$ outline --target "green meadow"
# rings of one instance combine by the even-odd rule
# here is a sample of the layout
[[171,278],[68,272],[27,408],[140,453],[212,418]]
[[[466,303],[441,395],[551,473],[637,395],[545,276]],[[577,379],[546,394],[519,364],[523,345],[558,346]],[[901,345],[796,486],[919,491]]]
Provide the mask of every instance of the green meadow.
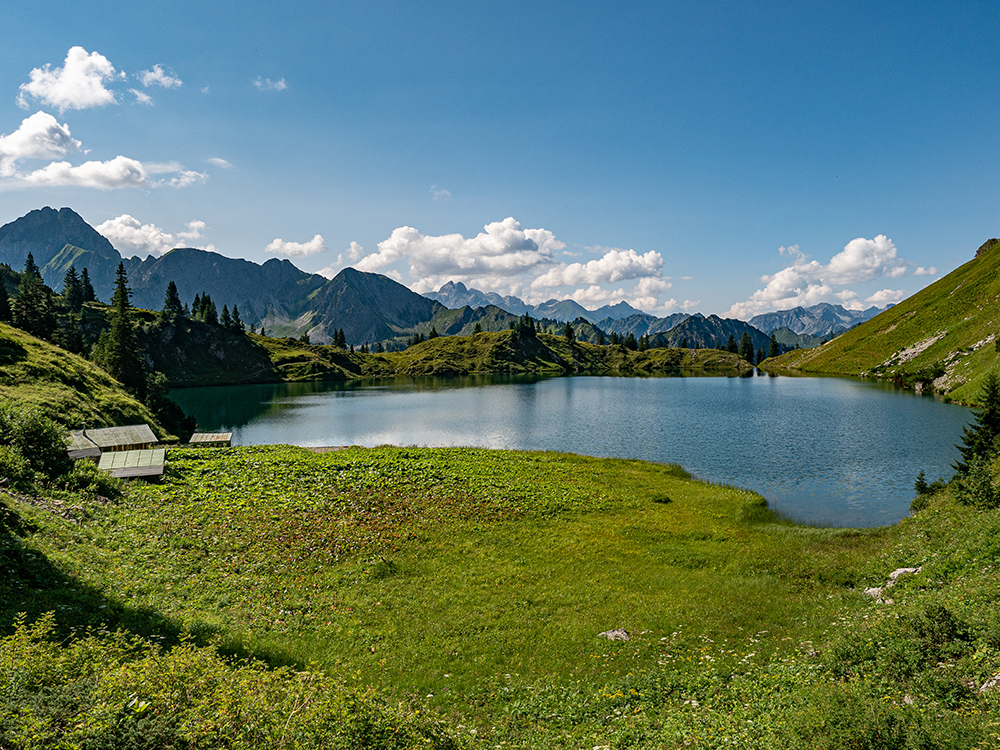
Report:
[[[0,622],[7,634],[0,652],[0,746],[18,747],[990,747],[1000,741],[995,691],[977,692],[1000,668],[1000,618],[994,611],[1000,514],[956,505],[946,489],[915,516],[892,528],[860,530],[799,527],[773,515],[754,492],[693,481],[681,467],[571,455],[466,449],[356,448],[326,453],[279,446],[220,449],[171,448],[167,473],[159,485],[129,484],[114,498],[41,486],[30,492],[1,491]],[[882,585],[894,568],[920,566],[921,573],[900,578],[887,605],[862,594],[865,586]],[[629,640],[608,640],[599,633],[626,629]]]

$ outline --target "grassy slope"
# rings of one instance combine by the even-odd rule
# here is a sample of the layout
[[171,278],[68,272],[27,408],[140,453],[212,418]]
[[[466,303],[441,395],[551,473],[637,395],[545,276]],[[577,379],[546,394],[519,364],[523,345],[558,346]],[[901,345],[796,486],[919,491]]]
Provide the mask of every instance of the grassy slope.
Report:
[[[947,393],[956,400],[970,404],[978,392],[984,375],[995,365],[998,355],[993,343],[1000,330],[1000,246],[996,246],[873,319],[843,334],[821,347],[788,353],[766,363],[764,368],[774,371],[786,370],[844,375],[871,375],[909,380],[918,372],[940,365],[946,368],[946,375],[935,383],[935,389]],[[922,349],[909,355],[906,349]]]
[[[566,455],[459,449],[353,449],[323,455],[281,446],[219,450],[175,450],[163,485],[134,486],[121,504],[81,501],[69,513],[46,501],[2,497],[18,520],[5,523],[29,573],[0,582],[0,623],[8,628],[14,612],[54,610],[64,627],[106,622],[174,638],[183,623],[193,633],[280,663],[309,664],[420,708],[435,707],[457,727],[477,726],[477,746],[674,746],[891,747],[931,736],[923,746],[987,746],[996,740],[997,699],[970,690],[1000,670],[1000,620],[993,605],[999,592],[993,570],[1000,552],[1000,511],[976,513],[941,498],[928,510],[894,528],[860,531],[802,528],[773,520],[753,493],[689,481],[676,467]],[[881,584],[895,567],[919,565],[925,569],[892,589],[894,605],[877,605],[859,593],[863,586]],[[631,631],[633,640],[614,644],[595,635],[617,626]]]
[[146,407],[122,390],[121,385],[102,370],[86,360],[40,340],[16,328],[0,323],[0,398],[36,407],[52,419],[69,428],[78,428],[84,424],[93,427],[146,422],[158,429],[155,420]]

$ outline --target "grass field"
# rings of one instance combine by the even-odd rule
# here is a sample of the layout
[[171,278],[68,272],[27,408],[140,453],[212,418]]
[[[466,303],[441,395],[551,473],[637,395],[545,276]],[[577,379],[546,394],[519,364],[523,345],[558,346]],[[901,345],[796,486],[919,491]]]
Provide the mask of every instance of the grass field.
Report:
[[[173,449],[162,485],[131,485],[121,499],[2,495],[6,518],[0,538],[9,576],[0,583],[0,622],[9,633],[20,611],[30,623],[53,611],[56,634],[125,630],[164,645],[185,664],[222,652],[324,676],[323,692],[376,713],[378,726],[426,746],[631,747],[715,746],[720,747],[986,747],[997,741],[995,697],[974,691],[1000,669],[1000,617],[993,612],[998,585],[991,574],[1000,547],[1000,515],[956,507],[945,493],[925,511],[893,528],[861,531],[799,527],[773,517],[754,493],[691,481],[679,467],[559,454],[456,449],[377,448],[318,454],[295,447]],[[925,568],[893,589],[894,605],[877,605],[860,590],[884,582],[890,570],[912,564]],[[211,661],[215,683],[228,683],[239,668]],[[617,627],[630,631],[630,641],[610,641],[597,635]],[[139,690],[119,680],[120,701]],[[88,653],[112,650],[106,635]],[[178,712],[163,697],[158,710]]]

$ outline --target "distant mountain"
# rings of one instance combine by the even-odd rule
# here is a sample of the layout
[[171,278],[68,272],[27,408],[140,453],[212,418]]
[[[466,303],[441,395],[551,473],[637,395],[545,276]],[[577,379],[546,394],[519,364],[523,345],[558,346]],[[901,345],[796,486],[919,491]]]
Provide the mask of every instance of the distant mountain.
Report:
[[658,334],[651,339],[651,346],[660,346],[679,347],[686,339],[687,347],[714,348],[726,345],[731,334],[738,344],[744,332],[750,335],[755,351],[761,347],[767,349],[770,341],[769,335],[746,322],[736,319],[723,319],[713,315],[706,317],[698,313],[687,318],[667,332]]
[[492,305],[518,316],[528,314],[535,318],[545,318],[565,322],[583,318],[590,323],[595,324],[600,320],[610,318],[614,320],[642,313],[623,301],[613,305],[606,305],[591,312],[573,300],[558,300],[552,299],[533,306],[514,296],[502,296],[496,293],[470,289],[460,282],[449,281],[436,292],[424,293],[426,297],[439,302],[449,308],[456,309],[465,306],[474,308]]
[[657,334],[667,332],[691,316],[686,313],[677,313],[661,318],[643,313],[637,313],[619,319],[605,318],[597,321],[596,325],[607,333],[615,333],[626,337],[630,332],[637,339],[644,335],[654,336]]
[[827,337],[851,328],[880,314],[884,310],[873,306],[863,311],[846,310],[843,306],[827,303],[821,303],[807,308],[797,307],[793,309],[756,315],[748,322],[755,327],[767,333],[784,327],[795,333],[823,337]]
[[54,209],[47,207],[35,210],[16,220],[0,227],[0,262],[9,264],[16,271],[22,270],[28,254],[32,255],[42,274],[44,282],[59,292],[66,271],[74,264],[78,271],[86,266],[97,295],[105,300],[110,297],[118,264],[123,259],[109,241],[94,229],[74,211],[68,208]]

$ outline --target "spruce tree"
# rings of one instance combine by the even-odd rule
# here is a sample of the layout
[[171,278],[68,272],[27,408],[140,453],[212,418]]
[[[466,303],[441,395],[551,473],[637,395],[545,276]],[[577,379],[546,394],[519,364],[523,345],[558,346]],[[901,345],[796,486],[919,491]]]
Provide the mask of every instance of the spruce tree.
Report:
[[95,292],[90,279],[88,270],[86,267],[81,271],[80,281],[82,289],[84,302],[96,302],[97,300]]
[[0,271],[0,322],[10,323],[12,316],[10,301],[3,273]]
[[688,347],[688,341],[686,336],[683,336],[680,343],[680,348],[687,349]]
[[572,344],[575,340],[575,332],[570,322],[566,322],[564,329],[563,334],[566,340]]
[[772,333],[770,337],[769,343],[768,358],[779,356],[780,353],[779,346],[774,333]]
[[74,266],[71,266],[64,276],[62,297],[68,309],[72,312],[79,312],[83,304],[83,289],[78,275]]
[[751,337],[747,331],[744,331],[741,337],[739,348],[739,355],[751,364],[754,364],[754,350]]
[[[11,305],[11,318],[13,325],[39,338],[49,339],[55,327],[55,322],[51,304],[51,299],[42,282],[39,274],[30,271],[28,263],[21,277],[17,296]],[[34,264],[29,253],[29,261]]]
[[629,332],[625,338],[623,343],[626,348],[632,351],[636,351],[638,348],[638,344],[632,332]]
[[739,348],[734,336],[730,333],[725,349],[731,353],[738,354],[739,352]]
[[144,362],[139,349],[130,301],[131,293],[124,264],[120,263],[116,273],[115,290],[112,299],[109,329],[106,336],[102,335],[99,341],[95,358],[98,364],[141,400],[145,397],[146,385],[146,375]]
[[428,335],[428,339],[432,339],[436,338],[440,335],[439,334],[436,329],[436,327],[432,326],[431,330]]
[[202,295],[203,318],[206,322],[215,325],[219,323],[216,305],[206,293]]
[[984,380],[973,417],[973,423],[963,428],[962,445],[956,445],[962,458],[953,465],[959,475],[967,474],[974,459],[986,459],[997,446],[997,439],[1000,435],[1000,380],[995,371],[990,371]]
[[483,332],[483,329],[481,323],[477,321],[475,324],[473,331],[473,334],[478,334]]
[[33,258],[33,254],[28,253],[25,263],[24,270],[24,274],[33,275],[40,281],[42,281],[42,277],[39,269]]
[[175,281],[171,280],[167,285],[163,307],[160,316],[162,320],[172,322],[180,318],[184,317],[184,308],[181,302]]
[[245,327],[243,322],[241,319],[237,304],[234,303],[232,311],[232,325],[233,329],[241,333],[245,331]]
[[228,306],[224,304],[221,315],[220,320],[222,326],[228,329],[232,328],[232,319],[228,310]]
[[758,348],[756,358],[756,363],[758,364],[762,362],[766,359],[767,355],[763,345]]

